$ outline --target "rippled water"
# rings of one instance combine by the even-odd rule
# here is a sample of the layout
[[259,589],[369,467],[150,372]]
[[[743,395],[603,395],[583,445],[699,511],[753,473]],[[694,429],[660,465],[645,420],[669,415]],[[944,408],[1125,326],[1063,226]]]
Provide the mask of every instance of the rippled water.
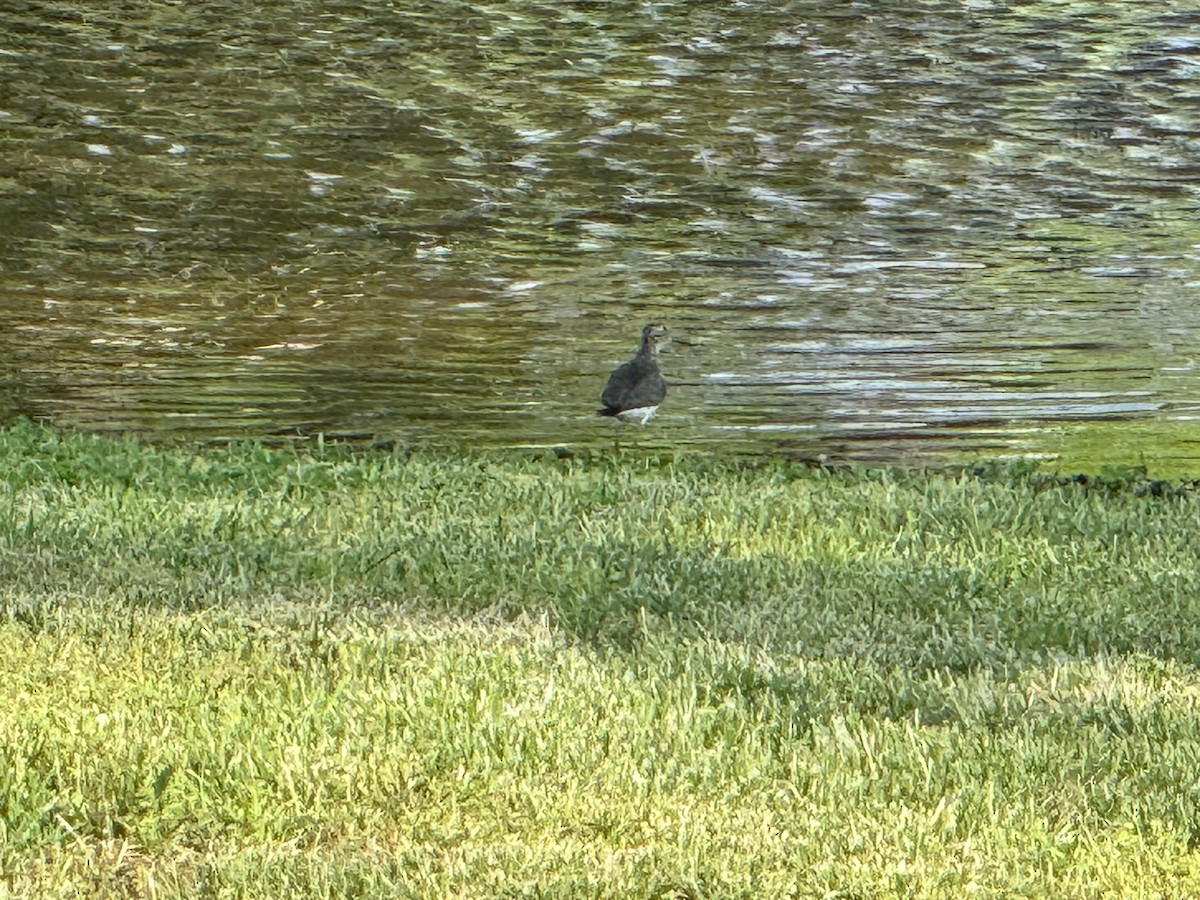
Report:
[[[611,445],[613,424],[592,414],[608,371],[632,353],[643,321],[664,320],[679,338],[662,361],[673,390],[652,426],[621,436],[644,444],[918,460],[961,451],[1048,453],[1079,423],[1128,423],[1184,435],[1200,408],[1194,359],[1200,334],[1200,13],[1183,3],[967,2],[275,3],[29,5],[0,13],[0,417],[28,414],[82,427],[204,438],[314,433],[470,444]],[[1183,439],[1173,455],[1200,463],[1200,446]],[[1104,451],[1124,463],[1135,453],[1113,440]]]

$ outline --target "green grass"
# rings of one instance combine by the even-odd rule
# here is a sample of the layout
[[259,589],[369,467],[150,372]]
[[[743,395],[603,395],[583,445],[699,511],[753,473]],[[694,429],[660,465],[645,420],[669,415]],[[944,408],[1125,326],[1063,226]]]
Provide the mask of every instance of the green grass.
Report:
[[795,466],[627,456],[563,460],[510,453],[442,455],[239,447],[192,452],[18,426],[0,434],[0,895],[39,897],[1175,897],[1200,892],[1200,533],[1200,500],[1189,487],[1144,482],[1118,471],[1083,485],[1019,468],[981,472],[821,471]]
[[1115,453],[1157,476],[1194,476],[1200,438],[1200,433],[1191,421],[1160,419],[1135,419],[1111,421],[1096,421],[1057,425],[1039,432],[1039,448],[1055,460],[1057,465],[1068,465],[1077,469],[1096,471],[1111,463]]

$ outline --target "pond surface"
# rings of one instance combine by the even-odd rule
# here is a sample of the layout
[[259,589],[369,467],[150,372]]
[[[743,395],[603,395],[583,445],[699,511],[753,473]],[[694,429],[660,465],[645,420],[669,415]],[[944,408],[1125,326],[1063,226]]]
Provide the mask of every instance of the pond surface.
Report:
[[[299,2],[109,3],[7,5],[0,18],[0,419],[25,414],[64,425],[194,439],[314,434],[465,445],[611,446],[615,436],[641,445],[921,462],[960,454],[1056,454],[1070,435],[1093,434],[1103,460],[1136,463],[1148,436],[1186,466],[1200,461],[1191,429],[1200,407],[1200,12],[1186,3],[967,2]],[[642,323],[665,321],[677,338],[661,362],[673,389],[650,427],[620,432],[593,413],[608,370],[633,354]]]

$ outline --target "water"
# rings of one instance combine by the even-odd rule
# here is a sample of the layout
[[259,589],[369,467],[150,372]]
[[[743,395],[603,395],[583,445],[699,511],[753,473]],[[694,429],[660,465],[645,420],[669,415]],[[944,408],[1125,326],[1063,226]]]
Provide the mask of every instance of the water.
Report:
[[[642,323],[663,320],[679,338],[662,362],[673,389],[651,427],[621,437],[647,445],[916,461],[966,454],[1055,453],[1064,435],[1091,431],[1114,463],[1136,461],[1137,449],[1106,434],[1184,434],[1199,413],[1200,270],[1200,15],[1183,4],[930,2],[793,3],[280,3],[94,4],[0,13],[0,419],[25,414],[71,426],[197,439],[315,434],[472,445],[612,446],[613,423],[593,416],[608,371],[633,353]],[[1200,463],[1200,448],[1180,439],[1172,456]]]

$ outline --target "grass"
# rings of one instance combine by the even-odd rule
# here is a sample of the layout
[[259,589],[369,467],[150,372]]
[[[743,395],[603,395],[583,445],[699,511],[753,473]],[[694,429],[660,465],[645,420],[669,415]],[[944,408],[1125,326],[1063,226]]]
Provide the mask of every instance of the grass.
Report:
[[1098,471],[1111,463],[1116,447],[1122,459],[1136,462],[1142,468],[1161,476],[1194,477],[1200,436],[1192,421],[1161,419],[1126,420],[1082,422],[1071,425],[1062,424],[1042,431],[1039,436],[1039,449],[1051,457],[1080,469]]
[[0,894],[32,897],[1179,897],[1200,891],[1200,540],[1194,491],[1113,471],[1084,483],[1017,469],[949,473],[811,470],[799,466],[619,456],[586,460],[504,454],[433,455],[245,446],[193,452],[15,426],[0,437]]

